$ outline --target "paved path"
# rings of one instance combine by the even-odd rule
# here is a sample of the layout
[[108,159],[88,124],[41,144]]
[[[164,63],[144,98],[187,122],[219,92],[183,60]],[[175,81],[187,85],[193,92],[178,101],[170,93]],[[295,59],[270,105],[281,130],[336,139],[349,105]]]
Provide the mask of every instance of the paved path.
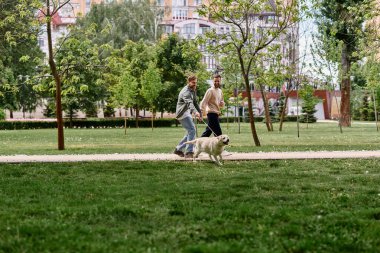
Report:
[[[193,159],[187,159],[181,158],[173,154],[159,154],[155,153],[153,154],[102,154],[80,155],[22,155],[0,156],[0,163],[17,163],[40,162],[71,162],[94,161],[150,161],[154,160],[161,161],[190,161]],[[326,151],[292,152],[268,152],[246,153],[233,153],[229,156],[224,157],[224,160],[259,160],[282,159],[323,159],[346,158],[380,158],[380,150],[375,151]],[[208,155],[202,154],[199,158],[199,160],[209,160]]]

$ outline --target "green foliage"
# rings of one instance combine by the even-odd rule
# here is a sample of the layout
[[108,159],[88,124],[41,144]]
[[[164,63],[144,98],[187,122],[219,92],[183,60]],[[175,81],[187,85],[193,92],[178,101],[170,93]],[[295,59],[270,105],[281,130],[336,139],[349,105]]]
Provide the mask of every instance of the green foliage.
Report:
[[132,107],[137,109],[148,108],[149,106],[147,101],[144,97],[142,92],[144,76],[147,70],[152,64],[155,52],[154,47],[141,40],[139,42],[127,41],[124,47],[119,50],[115,50],[111,56],[107,59],[109,72],[105,74],[106,82],[109,84],[111,93],[111,104],[117,107],[126,107],[124,108]]
[[[104,68],[103,63],[99,56],[100,48],[93,44],[89,38],[84,34],[78,32],[80,31],[74,28],[71,32],[69,37],[61,39],[65,43],[58,43],[60,47],[56,48],[55,59],[57,65],[57,69],[60,75],[62,84],[61,94],[62,98],[62,104],[63,110],[68,114],[70,118],[75,117],[76,113],[80,110],[93,113],[96,107],[97,102],[105,99],[107,94],[101,72]],[[52,76],[34,85],[34,89],[51,97],[55,97],[55,83]],[[45,74],[49,73],[50,69],[44,69]]]
[[203,95],[209,86],[206,81],[210,76],[206,71],[204,66],[200,64],[202,55],[193,42],[181,39],[175,34],[170,34],[167,38],[163,38],[157,45],[157,52],[156,56],[157,66],[160,70],[162,75],[161,80],[164,85],[162,90],[159,95],[160,99],[156,106],[159,111],[175,112],[176,105],[179,91],[187,84],[187,76],[191,73],[198,75],[198,81],[197,92],[199,97],[203,96]]
[[231,56],[222,57],[220,61],[221,61],[221,67],[223,70],[223,84],[222,82],[223,87],[229,90],[234,90],[235,92],[244,88],[241,71],[237,57],[232,56],[230,55]]
[[154,109],[157,102],[158,97],[162,89],[163,89],[161,81],[161,76],[154,62],[150,62],[150,63],[147,69],[143,74],[141,84],[142,82],[142,86],[141,93],[144,98],[152,109]]
[[[238,60],[242,77],[244,81],[245,91],[249,94],[253,76],[261,78],[263,74],[270,63],[269,59],[277,59],[281,51],[274,41],[283,39],[288,30],[295,26],[300,17],[299,12],[302,8],[298,8],[303,5],[303,1],[278,1],[269,3],[265,0],[253,1],[247,0],[227,1],[216,0],[202,5],[198,12],[200,15],[209,17],[214,22],[219,24],[228,26],[231,32],[221,33],[215,29],[211,29],[205,35],[198,38],[198,43],[206,47],[208,53]],[[252,136],[256,146],[260,146],[260,142],[255,127],[252,110],[248,117],[250,117]],[[282,73],[279,68],[273,66],[269,66],[270,74],[269,86],[274,83],[279,84],[273,80],[278,78],[273,73]],[[255,84],[265,84],[264,80],[255,80]],[[251,107],[252,102],[251,97],[248,97],[248,101]],[[272,13],[269,17],[260,13]],[[259,64],[265,60],[268,64]]]
[[14,77],[12,69],[3,65],[1,61],[0,62],[0,107],[10,110],[15,110],[17,107],[16,100],[17,90],[16,81]]
[[43,115],[47,118],[55,118],[56,116],[56,111],[55,102],[54,98],[50,98],[52,97],[45,99],[45,101],[43,105],[45,108],[43,110]]
[[95,24],[95,30],[96,36],[92,38],[93,43],[98,45],[107,44],[116,49],[121,49],[127,40],[136,41],[143,40],[154,41],[159,35],[157,33],[158,26],[156,20],[163,13],[155,11],[150,4],[150,2],[145,0],[141,1],[127,1],[119,2],[119,1],[107,4],[96,4],[92,5],[91,11],[85,16],[78,20],[78,26],[83,30],[87,30]]
[[110,99],[111,103],[114,107],[123,107],[127,108],[136,104],[137,100],[136,99],[139,91],[138,88],[138,84],[135,78],[131,75],[129,70],[125,70],[125,71],[121,78],[119,82],[112,86],[110,90],[112,95],[111,95]]
[[305,123],[315,123],[317,119],[314,115],[316,111],[315,107],[319,100],[315,97],[314,96],[313,92],[314,92],[313,88],[311,86],[305,85],[301,91],[300,92],[300,97],[303,101],[302,106],[302,115],[300,118],[300,122]]
[[[124,118],[116,118],[112,119],[107,119],[87,120],[75,119],[71,121],[66,119],[64,122],[64,128],[87,128],[91,129],[96,128],[120,128],[124,127],[125,122]],[[56,122],[48,121],[0,121],[0,130],[5,130],[28,129],[41,129],[56,128],[57,124]],[[155,122],[155,127],[171,127],[175,123],[175,119],[156,119]],[[147,120],[139,120],[139,127],[150,127],[151,125],[150,120]],[[127,119],[127,127],[135,127],[136,123],[134,119]]]
[[368,121],[374,121],[375,119],[374,97],[373,97],[375,94],[376,103],[376,107],[377,113],[379,113],[378,96],[378,90],[377,88],[377,92],[373,91],[361,90],[355,90],[352,95],[353,99],[352,100],[352,102],[353,120]]
[[[367,89],[378,89],[380,86],[380,63],[378,59],[376,54],[372,54],[372,55],[368,57],[364,64],[359,67],[357,72],[360,72],[357,74],[361,74],[363,81],[366,85]],[[364,84],[360,86],[364,87]],[[355,77],[357,76],[356,74]]]
[[35,65],[40,61],[43,56],[37,44],[37,38],[39,27],[38,19],[35,16],[36,11],[41,5],[39,0],[14,1],[4,0],[0,0],[0,94],[0,106],[6,109],[12,110],[21,109],[24,111],[33,111],[37,103],[37,94],[32,90],[32,86],[27,82],[28,76],[31,77],[36,71]]
[[[278,110],[277,119],[280,120],[281,115],[284,109],[286,109],[285,100],[285,95],[282,91],[280,94],[280,97],[278,101],[279,105],[278,103]],[[285,114],[286,116],[286,113]]]
[[0,120],[4,120],[6,116],[4,109],[0,107]]

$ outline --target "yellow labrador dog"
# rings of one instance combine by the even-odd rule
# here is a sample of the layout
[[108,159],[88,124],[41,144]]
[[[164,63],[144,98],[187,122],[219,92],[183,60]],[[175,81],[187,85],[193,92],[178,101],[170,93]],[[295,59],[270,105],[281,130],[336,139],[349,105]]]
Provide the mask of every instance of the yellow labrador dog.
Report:
[[203,137],[195,139],[191,141],[186,142],[186,144],[194,144],[195,148],[193,159],[194,162],[195,160],[201,152],[204,152],[208,154],[211,160],[218,164],[218,165],[222,165],[221,160],[222,162],[222,157],[221,155],[223,151],[225,146],[229,144],[229,137],[226,135],[219,135],[221,136],[213,137]]

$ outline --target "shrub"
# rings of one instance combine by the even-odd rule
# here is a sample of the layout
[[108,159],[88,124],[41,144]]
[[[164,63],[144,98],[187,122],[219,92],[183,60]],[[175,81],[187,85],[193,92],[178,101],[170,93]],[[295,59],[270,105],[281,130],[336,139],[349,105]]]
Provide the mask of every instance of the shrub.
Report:
[[[114,118],[112,119],[93,119],[89,120],[79,119],[74,119],[72,123],[73,128],[124,128],[124,118]],[[33,129],[56,128],[58,124],[54,121],[0,121],[0,130]],[[158,119],[154,121],[154,127],[170,127],[175,123],[175,119]],[[151,127],[151,120],[147,119],[140,119],[139,122],[139,127]],[[135,127],[136,125],[135,119],[127,119],[127,127]],[[70,127],[70,123],[68,120],[64,120],[64,125],[65,129]]]
[[0,108],[0,120],[4,120],[6,115],[5,116],[5,112],[3,108]]

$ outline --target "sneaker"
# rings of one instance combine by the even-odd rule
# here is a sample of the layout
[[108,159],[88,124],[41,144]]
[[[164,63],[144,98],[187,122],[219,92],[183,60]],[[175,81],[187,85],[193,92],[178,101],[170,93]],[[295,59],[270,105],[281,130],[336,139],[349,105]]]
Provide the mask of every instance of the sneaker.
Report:
[[193,158],[194,153],[192,152],[188,152],[186,153],[185,153],[184,157],[187,158]]
[[225,150],[224,149],[221,155],[224,156],[230,156],[233,154]]
[[175,149],[173,153],[181,157],[184,157],[185,156],[183,152],[180,150]]

